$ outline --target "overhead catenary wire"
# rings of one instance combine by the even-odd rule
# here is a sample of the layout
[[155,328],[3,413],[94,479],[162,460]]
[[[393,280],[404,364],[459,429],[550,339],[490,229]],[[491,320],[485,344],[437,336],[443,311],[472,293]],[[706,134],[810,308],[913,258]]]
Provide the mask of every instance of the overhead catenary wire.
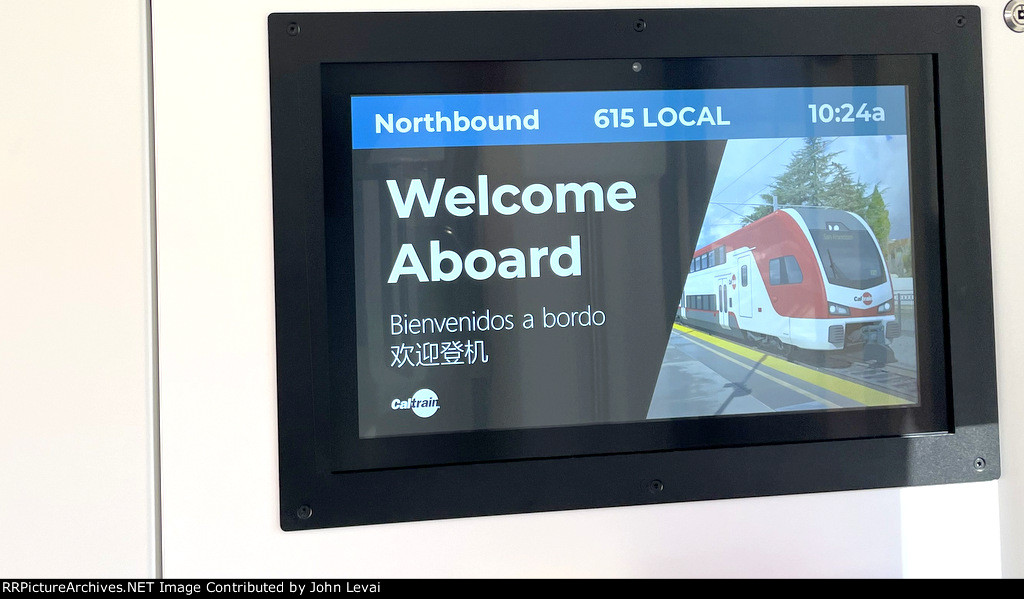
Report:
[[[768,182],[742,202],[714,202],[715,198],[720,197],[724,191],[740,180],[744,176],[750,172],[755,167],[766,159],[783,145],[795,138],[787,138],[755,162],[742,173],[712,197],[709,201],[709,209],[711,205],[720,206],[741,217],[747,216],[727,207],[728,205],[739,206],[743,206],[748,205],[751,200],[757,197],[772,184]],[[729,215],[723,215],[710,223],[711,226],[722,224],[733,224],[731,223],[719,223],[723,219]],[[828,141],[822,148],[827,149],[830,145],[839,139],[839,135]],[[786,207],[792,206],[787,204]]]

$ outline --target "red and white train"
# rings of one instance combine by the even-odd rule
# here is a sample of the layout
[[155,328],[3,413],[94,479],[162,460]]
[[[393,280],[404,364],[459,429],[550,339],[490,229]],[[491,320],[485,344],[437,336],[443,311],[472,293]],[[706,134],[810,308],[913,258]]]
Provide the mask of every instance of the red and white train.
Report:
[[684,287],[678,318],[688,324],[784,351],[792,347],[814,350],[839,350],[858,343],[884,344],[886,339],[900,335],[895,319],[893,290],[881,249],[870,227],[856,214],[836,209],[819,207],[782,208],[696,251]]

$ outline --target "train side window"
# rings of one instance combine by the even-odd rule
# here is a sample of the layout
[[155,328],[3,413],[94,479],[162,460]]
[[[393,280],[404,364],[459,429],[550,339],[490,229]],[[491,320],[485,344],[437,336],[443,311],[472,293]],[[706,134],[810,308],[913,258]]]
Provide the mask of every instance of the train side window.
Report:
[[779,258],[771,259],[769,263],[769,283],[772,285],[797,284],[802,282],[802,272],[794,256],[789,255]]
[[769,283],[772,285],[778,285],[782,284],[781,273],[781,258],[770,259],[769,266]]
[[708,267],[712,267],[716,265],[716,252],[713,251],[708,253]]
[[703,269],[708,267],[708,256],[705,252],[705,254],[702,254],[700,258],[701,262],[700,264],[700,268]]
[[725,246],[721,246],[715,250],[716,254],[717,254],[716,261],[717,264],[724,264],[726,261],[726,250]]
[[741,267],[741,286],[745,288],[748,284],[748,266],[745,265]]
[[794,256],[788,255],[783,258],[783,261],[786,283],[791,284],[795,284],[802,283],[802,272]]

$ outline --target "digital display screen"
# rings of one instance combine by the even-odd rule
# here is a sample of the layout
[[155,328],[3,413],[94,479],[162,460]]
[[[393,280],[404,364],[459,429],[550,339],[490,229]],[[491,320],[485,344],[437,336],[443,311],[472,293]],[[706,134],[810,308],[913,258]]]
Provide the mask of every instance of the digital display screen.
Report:
[[323,66],[327,299],[332,373],[331,409],[339,469],[487,458],[717,445],[799,438],[855,437],[941,430],[946,414],[940,398],[922,403],[921,336],[915,295],[935,283],[918,267],[915,206],[927,202],[936,182],[915,180],[913,164],[934,161],[934,109],[929,57],[715,59]]

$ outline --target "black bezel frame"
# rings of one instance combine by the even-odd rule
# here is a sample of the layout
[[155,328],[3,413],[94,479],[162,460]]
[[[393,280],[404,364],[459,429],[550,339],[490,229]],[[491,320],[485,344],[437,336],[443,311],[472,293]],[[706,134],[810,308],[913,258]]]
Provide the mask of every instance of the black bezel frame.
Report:
[[[980,12],[977,7],[875,7],[870,8],[575,11],[476,13],[273,14],[269,16],[278,374],[281,526],[286,530],[492,514],[995,479],[999,471],[980,38]],[[316,443],[315,395],[326,393],[324,377],[314,376],[325,332],[311,325],[318,322],[314,278],[323,276],[322,243],[323,157],[320,100],[321,63],[484,61],[612,58],[729,57],[931,54],[935,68],[941,242],[945,287],[947,388],[953,420],[951,433],[942,434],[530,459],[331,473],[324,443]]]

